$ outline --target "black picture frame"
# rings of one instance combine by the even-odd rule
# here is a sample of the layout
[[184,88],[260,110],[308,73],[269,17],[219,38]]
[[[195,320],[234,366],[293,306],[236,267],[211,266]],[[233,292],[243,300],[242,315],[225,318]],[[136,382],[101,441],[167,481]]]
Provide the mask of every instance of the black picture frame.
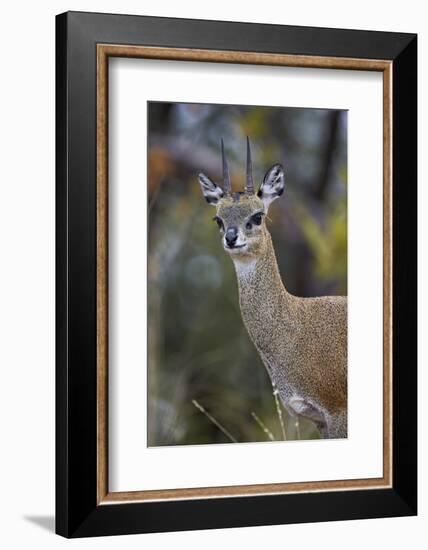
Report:
[[[413,515],[417,513],[417,330],[417,230],[417,35],[409,34],[133,16],[69,12],[57,16],[56,23],[56,533],[66,537],[75,537],[324,521]],[[96,112],[96,47],[99,43],[232,51],[244,51],[312,56],[327,56],[392,61],[392,204],[392,278],[392,323],[393,479],[391,488],[334,491],[235,497],[99,504],[97,500],[97,389],[96,240],[97,234],[96,215],[97,127]]]

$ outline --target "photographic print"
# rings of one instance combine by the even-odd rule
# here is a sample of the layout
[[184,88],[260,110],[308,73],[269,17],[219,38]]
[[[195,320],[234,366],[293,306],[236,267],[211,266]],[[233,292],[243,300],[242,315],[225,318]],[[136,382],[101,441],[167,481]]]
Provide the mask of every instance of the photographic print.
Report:
[[414,220],[416,197],[416,36],[403,34],[80,13],[57,16],[56,235],[57,248],[56,489],[57,533],[70,537],[399,516],[416,514],[415,345],[416,262]]
[[149,230],[148,269],[148,446],[157,446],[347,438],[347,111],[341,110],[278,107],[148,102],[148,218]]

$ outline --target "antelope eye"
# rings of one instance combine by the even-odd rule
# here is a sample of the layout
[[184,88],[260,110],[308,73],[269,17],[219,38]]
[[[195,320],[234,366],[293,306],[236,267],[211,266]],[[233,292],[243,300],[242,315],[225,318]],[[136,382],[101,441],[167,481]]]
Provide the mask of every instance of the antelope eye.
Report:
[[224,230],[224,225],[222,219],[217,216],[216,215],[213,219],[217,224],[220,230]]
[[263,214],[262,213],[258,213],[254,215],[253,215],[251,219],[253,224],[257,225],[261,225],[262,221],[262,218]]

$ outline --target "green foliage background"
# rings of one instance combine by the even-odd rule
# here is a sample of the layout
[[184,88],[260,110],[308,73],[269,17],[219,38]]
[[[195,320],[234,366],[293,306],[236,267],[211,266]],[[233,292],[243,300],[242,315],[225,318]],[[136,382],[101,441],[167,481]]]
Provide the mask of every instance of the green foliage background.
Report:
[[[221,184],[220,137],[224,140],[231,171],[234,191],[243,189],[245,174],[245,136],[251,139],[255,182],[260,182],[269,166],[280,161],[285,168],[286,184],[285,194],[270,207],[268,222],[284,283],[289,291],[300,296],[347,294],[347,111],[313,109],[191,104],[149,103],[149,173],[148,336],[148,445],[171,445],[227,443],[232,440],[193,404],[194,399],[239,442],[269,441],[268,434],[255,419],[254,413],[275,439],[284,439],[270,381],[242,322],[239,309],[236,278],[231,260],[222,249],[217,227],[212,218],[216,211],[203,200],[196,175],[201,170]],[[311,422],[300,421],[300,426],[282,410],[287,439],[320,437]]]

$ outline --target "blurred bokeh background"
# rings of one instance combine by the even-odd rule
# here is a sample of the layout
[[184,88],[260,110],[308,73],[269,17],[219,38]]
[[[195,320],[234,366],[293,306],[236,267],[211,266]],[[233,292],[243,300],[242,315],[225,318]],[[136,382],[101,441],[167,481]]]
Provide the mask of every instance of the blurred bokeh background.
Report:
[[347,294],[347,112],[336,110],[149,102],[148,106],[149,204],[148,305],[148,446],[267,441],[287,439],[304,439],[320,437],[314,425],[308,421],[295,422],[275,399],[269,378],[254,346],[248,336],[240,316],[236,278],[232,262],[223,250],[217,226],[212,220],[216,210],[203,200],[196,174],[203,171],[221,185],[220,137],[224,139],[234,190],[243,190],[245,175],[246,136],[251,137],[254,181],[258,185],[269,167],[278,161],[284,165],[286,179],[285,194],[270,207],[268,222],[284,284],[289,291],[297,296],[342,295]]

